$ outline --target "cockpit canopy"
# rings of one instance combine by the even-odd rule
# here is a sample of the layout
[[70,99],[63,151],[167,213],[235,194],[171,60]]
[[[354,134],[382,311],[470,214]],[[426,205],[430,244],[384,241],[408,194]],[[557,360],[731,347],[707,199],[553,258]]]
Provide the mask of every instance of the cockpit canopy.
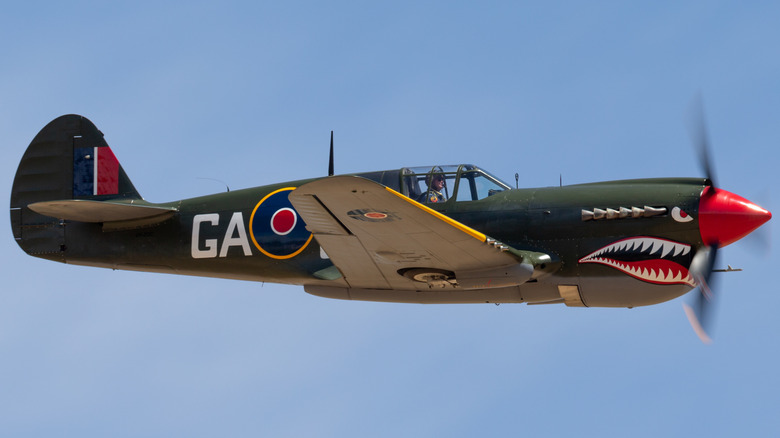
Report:
[[470,164],[460,165],[442,165],[419,167],[404,167],[399,170],[363,173],[358,175],[387,186],[419,202],[426,203],[446,202],[452,200],[459,202],[481,200],[501,191],[510,190],[510,186],[494,176],[480,168]]

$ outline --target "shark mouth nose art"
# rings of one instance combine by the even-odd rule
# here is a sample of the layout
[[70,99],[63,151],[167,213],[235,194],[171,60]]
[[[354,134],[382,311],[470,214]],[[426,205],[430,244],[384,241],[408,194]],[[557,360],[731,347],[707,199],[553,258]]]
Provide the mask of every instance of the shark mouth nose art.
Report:
[[656,284],[685,284],[695,287],[696,283],[686,266],[690,266],[692,259],[691,249],[690,245],[652,237],[639,236],[620,240],[606,246],[580,259],[579,264],[592,263],[605,265],[616,269],[626,274],[643,281]]

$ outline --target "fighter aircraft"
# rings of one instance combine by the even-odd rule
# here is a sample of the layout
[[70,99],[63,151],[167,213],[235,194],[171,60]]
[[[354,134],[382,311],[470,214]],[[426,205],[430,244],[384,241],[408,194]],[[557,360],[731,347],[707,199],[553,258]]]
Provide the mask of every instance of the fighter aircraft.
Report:
[[664,302],[699,288],[688,316],[702,340],[709,340],[703,326],[707,324],[717,250],[746,236],[771,218],[770,212],[747,200],[714,185],[706,138],[702,136],[700,149],[706,177],[625,180],[540,188],[514,188],[480,167],[471,164],[412,167],[347,175],[331,175],[325,177],[287,182],[164,203],[149,203],[138,193],[100,131],[86,117],[67,114],[48,123],[31,142],[21,161],[13,183],[10,210],[13,235],[22,249],[32,256],[68,264],[301,285],[307,293],[329,298],[412,303],[518,303],[597,307],[637,307]]

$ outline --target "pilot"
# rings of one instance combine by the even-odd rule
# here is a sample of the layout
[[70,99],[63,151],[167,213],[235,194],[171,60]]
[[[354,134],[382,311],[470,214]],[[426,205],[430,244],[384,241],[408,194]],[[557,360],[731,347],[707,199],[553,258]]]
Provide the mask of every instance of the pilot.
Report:
[[437,203],[446,201],[446,197],[442,192],[445,186],[445,180],[443,175],[439,173],[429,175],[427,182],[428,186],[428,190],[424,192],[418,197],[417,201],[421,203]]

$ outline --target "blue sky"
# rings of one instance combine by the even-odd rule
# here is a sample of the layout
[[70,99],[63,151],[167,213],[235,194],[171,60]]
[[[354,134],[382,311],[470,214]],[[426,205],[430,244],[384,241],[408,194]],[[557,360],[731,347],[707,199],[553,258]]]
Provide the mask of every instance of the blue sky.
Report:
[[[769,2],[585,2],[572,4],[501,2],[479,5],[463,2],[135,2],[123,4],[77,2],[15,2],[0,13],[0,122],[3,184],[8,197],[19,159],[38,130],[60,114],[83,114],[99,126],[142,196],[160,202],[222,191],[221,179],[235,189],[326,174],[329,131],[335,129],[337,173],[433,164],[476,163],[506,180],[530,187],[637,177],[700,176],[687,125],[695,94],[703,93],[719,185],[774,210],[780,205],[772,186],[779,160],[780,60],[780,9]],[[688,325],[679,300],[632,310],[513,305],[410,305],[336,301],[310,296],[299,287],[66,266],[29,257],[13,242],[7,215],[0,217],[7,236],[0,249],[5,285],[0,292],[0,429],[10,436],[463,436],[570,435],[695,436],[774,435],[779,429],[780,384],[776,310],[780,305],[774,274],[779,255],[742,241],[721,251],[721,261],[745,271],[723,276],[714,345],[702,346]]]

